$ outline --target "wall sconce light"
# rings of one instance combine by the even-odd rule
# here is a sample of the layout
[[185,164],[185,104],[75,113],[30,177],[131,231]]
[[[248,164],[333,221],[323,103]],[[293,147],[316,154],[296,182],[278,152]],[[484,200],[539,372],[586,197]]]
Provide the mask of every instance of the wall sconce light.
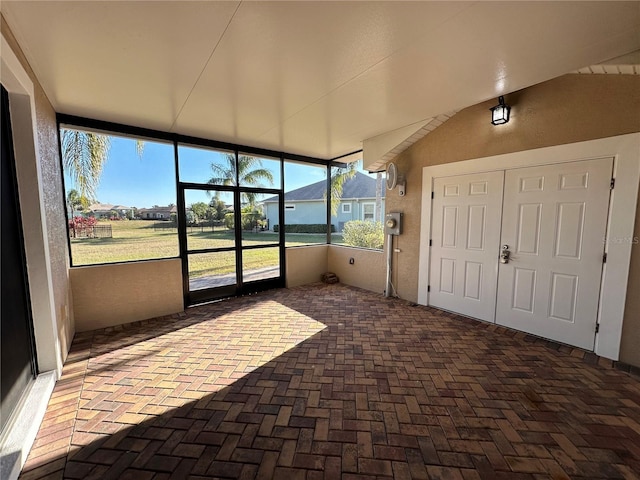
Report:
[[505,105],[503,95],[498,98],[499,104],[495,106],[490,109],[492,113],[492,118],[491,123],[494,125],[498,125],[505,124],[509,121],[510,111],[510,106]]

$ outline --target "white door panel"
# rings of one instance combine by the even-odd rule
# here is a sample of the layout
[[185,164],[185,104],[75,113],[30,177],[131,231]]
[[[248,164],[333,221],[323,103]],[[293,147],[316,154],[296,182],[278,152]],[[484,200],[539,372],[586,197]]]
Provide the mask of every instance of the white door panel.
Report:
[[497,260],[499,252],[500,229],[504,172],[494,172],[435,179],[432,224],[432,257],[430,273],[431,282],[429,300],[430,305],[488,321],[494,322],[497,280]]
[[593,351],[602,271],[602,260],[609,202],[612,158],[548,166],[506,170],[501,244],[508,245],[512,253],[508,264],[500,264],[496,323]]

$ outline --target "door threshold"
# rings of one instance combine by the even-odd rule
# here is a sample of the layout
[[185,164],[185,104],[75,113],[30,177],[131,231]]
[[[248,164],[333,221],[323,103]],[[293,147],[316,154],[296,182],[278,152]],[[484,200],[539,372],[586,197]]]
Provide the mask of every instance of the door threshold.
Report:
[[0,442],[0,479],[13,480],[17,479],[25,463],[39,429],[56,382],[57,376],[55,371],[49,371],[38,375],[31,384],[28,390],[24,395],[19,406],[13,413]]

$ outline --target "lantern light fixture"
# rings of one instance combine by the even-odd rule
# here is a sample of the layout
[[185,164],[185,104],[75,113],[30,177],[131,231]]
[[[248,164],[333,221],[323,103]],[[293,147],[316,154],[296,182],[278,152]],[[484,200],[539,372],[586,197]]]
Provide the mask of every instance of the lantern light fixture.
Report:
[[492,119],[491,122],[494,125],[500,125],[505,124],[509,121],[510,113],[510,106],[505,104],[503,96],[500,96],[498,100],[499,104],[491,108]]

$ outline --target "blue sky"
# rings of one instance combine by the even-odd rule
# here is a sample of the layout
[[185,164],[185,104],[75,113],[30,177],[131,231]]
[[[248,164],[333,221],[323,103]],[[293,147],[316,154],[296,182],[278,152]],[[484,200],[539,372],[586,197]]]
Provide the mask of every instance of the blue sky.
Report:
[[[176,203],[176,193],[173,144],[145,141],[142,159],[136,154],[135,140],[118,137],[112,137],[110,152],[97,191],[97,199],[100,203],[138,207],[139,208]],[[224,161],[224,154],[195,148],[179,147],[180,161],[180,176],[182,181],[205,183],[212,176],[211,163]],[[285,191],[289,191],[324,179],[326,170],[322,167],[314,167],[292,163],[285,163]],[[278,163],[265,160],[262,166],[272,171],[277,183],[280,177]],[[187,204],[196,201],[208,201],[204,195],[201,199],[191,195],[186,200]],[[75,188],[69,176],[65,175],[66,191]]]

